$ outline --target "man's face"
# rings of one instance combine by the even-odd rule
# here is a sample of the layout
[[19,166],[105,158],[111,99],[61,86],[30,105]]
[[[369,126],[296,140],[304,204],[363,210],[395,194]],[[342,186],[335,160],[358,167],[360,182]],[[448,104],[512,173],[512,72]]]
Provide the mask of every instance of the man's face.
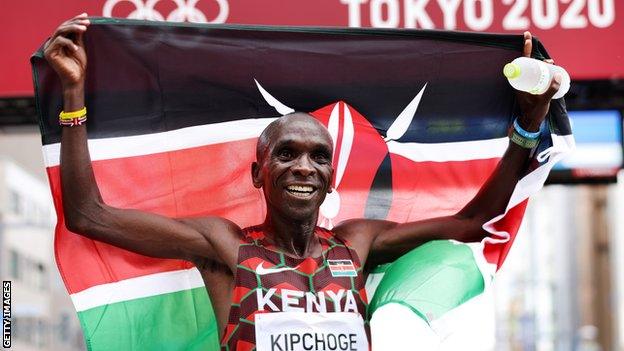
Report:
[[332,141],[325,127],[310,117],[305,115],[294,117],[287,117],[277,128],[267,146],[261,158],[253,166],[253,177],[254,185],[258,188],[262,187],[267,203],[268,211],[275,211],[286,218],[296,220],[306,220],[318,215],[318,210],[330,188],[333,173],[332,162]]

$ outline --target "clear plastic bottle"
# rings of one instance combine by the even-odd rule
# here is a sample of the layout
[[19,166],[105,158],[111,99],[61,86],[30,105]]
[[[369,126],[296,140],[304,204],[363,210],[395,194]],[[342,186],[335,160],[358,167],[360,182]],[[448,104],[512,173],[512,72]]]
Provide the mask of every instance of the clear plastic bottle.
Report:
[[562,78],[558,92],[553,96],[553,100],[563,97],[569,89],[570,85],[570,78],[567,72],[561,67],[546,63],[542,61],[526,57],[519,57],[504,66],[503,73],[507,78],[511,86],[516,89],[534,94],[542,94],[548,89],[550,82],[555,73],[560,73]]

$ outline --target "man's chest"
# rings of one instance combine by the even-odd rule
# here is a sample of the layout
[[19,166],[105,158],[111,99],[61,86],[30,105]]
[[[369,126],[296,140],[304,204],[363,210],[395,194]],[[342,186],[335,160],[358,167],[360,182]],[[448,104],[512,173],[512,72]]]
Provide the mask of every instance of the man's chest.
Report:
[[232,345],[232,340],[238,342],[242,340],[255,343],[258,350],[307,350],[312,349],[363,350],[367,349],[367,336],[365,323],[367,300],[360,269],[349,259],[302,261],[295,265],[262,260],[247,262],[237,270],[231,306],[223,342]]

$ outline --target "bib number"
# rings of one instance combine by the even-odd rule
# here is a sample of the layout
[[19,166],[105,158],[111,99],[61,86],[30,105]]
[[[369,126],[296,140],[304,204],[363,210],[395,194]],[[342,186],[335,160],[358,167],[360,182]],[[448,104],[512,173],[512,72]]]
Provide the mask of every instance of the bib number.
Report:
[[260,313],[255,315],[256,351],[300,351],[321,350],[344,351],[367,351],[369,348],[363,320],[360,314],[348,312],[322,313],[288,312],[278,312],[274,313]]

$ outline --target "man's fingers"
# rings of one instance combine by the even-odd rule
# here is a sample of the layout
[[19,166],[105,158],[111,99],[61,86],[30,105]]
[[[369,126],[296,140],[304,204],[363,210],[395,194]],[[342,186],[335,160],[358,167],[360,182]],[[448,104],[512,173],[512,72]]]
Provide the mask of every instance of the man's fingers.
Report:
[[44,51],[46,56],[50,56],[63,48],[65,48],[71,51],[76,51],[83,43],[82,34],[85,33],[90,23],[87,13],[84,12],[62,23],[55,31],[52,36],[44,45]]
[[78,23],[89,23],[90,21],[88,17],[83,17],[79,18],[75,18],[70,20],[69,22]]
[[73,24],[77,24],[87,26],[90,24],[90,20],[88,19],[80,19],[78,20],[74,20],[69,23]]
[[545,99],[550,100],[556,94],[560,87],[562,79],[562,75],[559,73],[555,73],[550,83],[550,85],[548,89],[543,95]]
[[88,14],[85,12],[82,13],[72,18],[73,19],[83,19],[88,17]]
[[58,36],[67,36],[68,34],[85,32],[87,30],[87,26],[80,24],[69,24],[61,26],[56,30],[56,31],[53,36],[55,37]]
[[75,25],[79,25],[84,26],[86,31],[86,27],[91,23],[87,17],[78,17],[78,16],[73,18],[62,23],[57,29],[54,34],[55,35],[58,33],[61,28],[65,28],[69,26]]
[[79,25],[85,27],[85,30],[90,24],[90,20],[87,18],[83,19],[75,20],[74,19],[67,21],[63,23],[57,28],[56,32],[58,32],[60,29],[65,28],[69,26]]
[[526,57],[531,57],[532,49],[532,37],[531,32],[527,31],[525,32],[524,33],[524,39],[523,56]]
[[68,49],[70,51],[74,51],[78,50],[79,47],[71,40],[62,36],[58,36],[53,39],[48,48],[48,51],[51,52],[59,50],[64,47]]
[[[52,37],[53,40],[57,37],[63,37],[70,38],[74,39],[76,45],[81,46],[83,45],[82,34],[86,32],[87,28],[90,23],[86,17],[82,19],[74,20],[75,19],[70,20],[58,27]],[[46,49],[51,43],[49,42],[45,44]]]
[[85,13],[83,13],[67,21],[67,23],[76,23],[80,24],[87,25],[90,23],[88,17],[89,16]]
[[86,17],[76,16],[76,17],[69,19],[61,23],[61,24],[59,27],[67,25],[74,23],[85,22],[83,21],[88,21],[88,17]]
[[80,46],[80,47],[84,47],[84,38],[83,40],[84,34],[86,32],[81,32],[76,35],[76,44]]

